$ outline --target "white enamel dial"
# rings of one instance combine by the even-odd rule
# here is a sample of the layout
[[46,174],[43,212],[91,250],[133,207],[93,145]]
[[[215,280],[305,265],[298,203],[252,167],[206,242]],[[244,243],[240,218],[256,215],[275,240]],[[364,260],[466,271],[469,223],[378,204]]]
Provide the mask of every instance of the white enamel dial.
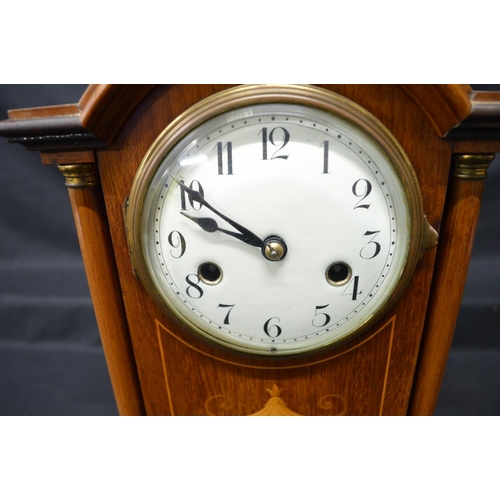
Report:
[[366,328],[393,297],[408,260],[412,226],[407,197],[399,174],[386,153],[366,130],[345,118],[315,107],[292,103],[270,102],[237,107],[211,117],[182,134],[181,139],[161,151],[154,162],[141,202],[138,236],[149,287],[162,307],[191,331],[214,343],[245,353],[275,356],[301,354],[335,345]]

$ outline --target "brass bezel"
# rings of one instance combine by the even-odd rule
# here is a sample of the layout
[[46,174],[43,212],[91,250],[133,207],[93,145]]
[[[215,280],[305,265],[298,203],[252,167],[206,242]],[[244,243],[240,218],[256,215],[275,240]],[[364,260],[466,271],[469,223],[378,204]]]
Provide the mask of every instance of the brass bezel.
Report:
[[[399,142],[385,126],[369,112],[351,100],[327,90],[308,85],[242,85],[213,95],[195,104],[173,121],[156,139],[144,157],[137,171],[130,194],[126,215],[127,237],[134,271],[162,311],[198,337],[220,348],[225,348],[235,354],[268,359],[280,359],[310,355],[336,347],[358,336],[382,318],[395,303],[409,283],[418,261],[422,254],[425,236],[425,220],[422,199],[417,178],[410,161]],[[397,284],[392,293],[373,315],[347,335],[303,352],[290,354],[260,353],[236,347],[207,333],[193,325],[187,324],[182,315],[164,301],[149,274],[141,241],[143,204],[151,181],[162,160],[175,145],[188,133],[211,118],[234,109],[267,103],[296,104],[318,108],[347,120],[368,134],[388,158],[403,187],[408,205],[408,251],[405,263]]]

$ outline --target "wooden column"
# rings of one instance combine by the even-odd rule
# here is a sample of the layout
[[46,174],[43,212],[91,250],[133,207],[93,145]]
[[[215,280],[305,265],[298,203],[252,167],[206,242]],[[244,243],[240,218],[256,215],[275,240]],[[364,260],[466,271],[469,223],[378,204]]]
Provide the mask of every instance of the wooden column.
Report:
[[143,415],[145,412],[137,374],[136,366],[129,335],[110,234],[99,178],[97,165],[92,162],[60,164],[59,168],[65,177],[88,281],[104,351],[118,409],[121,415]]
[[409,415],[433,415],[446,365],[443,361],[447,359],[455,329],[474,241],[484,183],[489,165],[494,158],[495,154],[456,154],[453,159],[452,178],[450,183],[446,209],[441,232],[432,289],[417,370],[409,410]]

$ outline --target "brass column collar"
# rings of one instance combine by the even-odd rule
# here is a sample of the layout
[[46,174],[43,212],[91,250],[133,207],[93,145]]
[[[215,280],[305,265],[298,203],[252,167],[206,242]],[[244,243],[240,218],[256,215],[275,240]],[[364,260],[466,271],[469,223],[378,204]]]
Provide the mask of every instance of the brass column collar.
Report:
[[466,180],[484,180],[487,176],[487,169],[495,157],[495,154],[458,154],[453,156],[453,168],[452,175],[456,178]]
[[59,170],[62,172],[65,178],[65,185],[69,188],[86,188],[95,186],[99,184],[99,176],[97,166],[95,163],[83,163],[85,164],[58,165]]

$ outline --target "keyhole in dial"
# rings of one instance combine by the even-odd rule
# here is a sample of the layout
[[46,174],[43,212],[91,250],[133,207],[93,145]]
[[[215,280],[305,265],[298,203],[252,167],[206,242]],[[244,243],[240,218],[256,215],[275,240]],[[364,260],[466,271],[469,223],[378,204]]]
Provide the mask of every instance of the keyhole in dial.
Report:
[[202,282],[208,285],[216,285],[221,282],[223,275],[221,268],[217,265],[211,262],[205,262],[199,266],[197,274]]
[[350,266],[344,262],[335,262],[328,267],[326,271],[326,278],[329,283],[334,286],[341,286],[349,282],[351,278],[352,274],[352,270]]

